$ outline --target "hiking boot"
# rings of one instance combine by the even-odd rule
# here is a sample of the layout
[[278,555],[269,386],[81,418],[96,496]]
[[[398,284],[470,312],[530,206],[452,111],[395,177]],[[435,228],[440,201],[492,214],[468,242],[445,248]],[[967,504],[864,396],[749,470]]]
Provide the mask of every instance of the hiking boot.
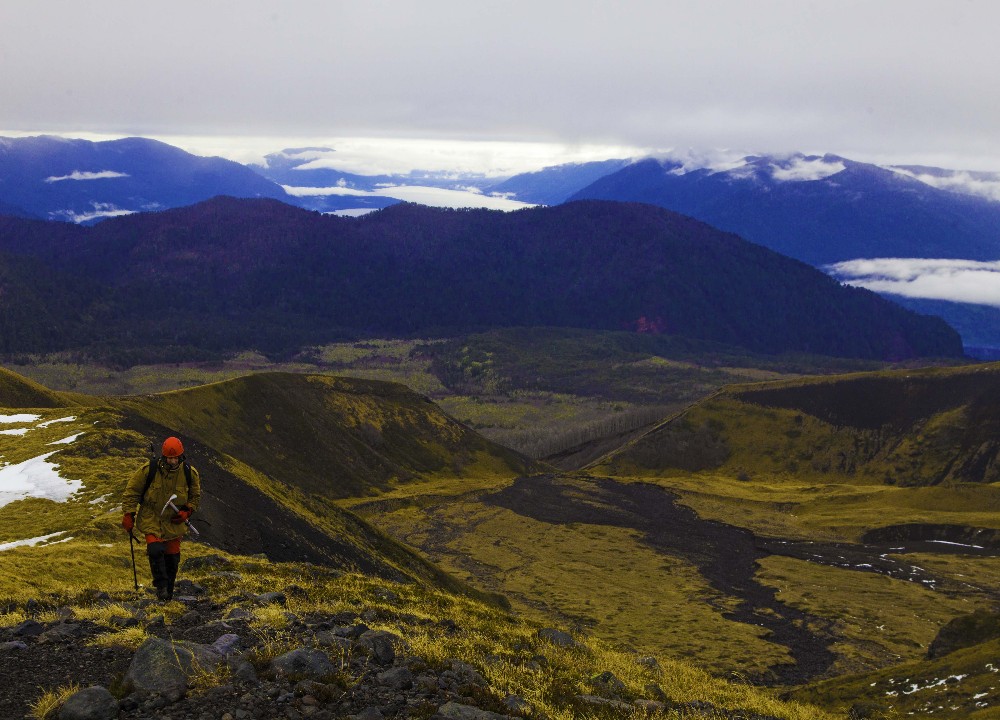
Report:
[[165,602],[171,599],[169,595],[168,590],[166,586],[156,587],[157,600]]
[[180,553],[168,554],[164,556],[166,575],[166,588],[167,600],[171,600],[173,596],[174,585],[180,561]]

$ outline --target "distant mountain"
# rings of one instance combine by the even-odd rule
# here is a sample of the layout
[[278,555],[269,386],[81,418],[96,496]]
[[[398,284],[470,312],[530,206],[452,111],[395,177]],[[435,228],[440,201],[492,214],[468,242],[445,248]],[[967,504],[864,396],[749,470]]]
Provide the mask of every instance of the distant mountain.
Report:
[[679,161],[646,159],[602,178],[573,195],[571,199],[597,199],[645,202],[686,214],[792,257],[817,266],[855,258],[892,257],[952,258],[992,260],[1000,256],[1000,203],[980,196],[933,187],[915,178],[930,172],[896,171],[831,155],[821,157],[798,155],[789,158],[751,157],[724,169],[688,169]]
[[509,194],[515,199],[536,204],[555,205],[566,201],[576,193],[603,177],[618,171],[627,166],[631,160],[612,159],[604,161],[566,164],[545,168],[539,171],[520,174],[487,188],[489,192],[504,194]]
[[189,205],[223,194],[238,197],[264,197],[289,200],[285,190],[241,164],[220,158],[199,157],[158,141],[141,138],[131,138],[102,142],[41,136],[24,138],[0,138],[0,213],[84,223],[140,211],[159,210]]
[[[845,287],[819,271],[691,219],[648,205],[588,201],[510,213],[482,210],[454,211],[403,203],[359,219],[319,215],[273,201],[218,198],[192,207],[113,219],[87,229],[55,224],[45,237],[42,223],[6,218],[0,233],[0,253],[30,256],[44,265],[55,284],[72,277],[84,283],[78,302],[66,310],[70,331],[60,346],[35,336],[32,347],[97,347],[125,359],[124,351],[161,356],[171,345],[219,352],[249,346],[271,352],[361,334],[422,335],[495,327],[552,326],[662,333],[726,343],[765,353],[797,352],[856,358],[894,358],[962,355],[958,335],[940,320],[918,316],[867,291]],[[12,297],[28,315],[34,305],[27,294]],[[26,344],[34,331],[29,325],[20,334]]]

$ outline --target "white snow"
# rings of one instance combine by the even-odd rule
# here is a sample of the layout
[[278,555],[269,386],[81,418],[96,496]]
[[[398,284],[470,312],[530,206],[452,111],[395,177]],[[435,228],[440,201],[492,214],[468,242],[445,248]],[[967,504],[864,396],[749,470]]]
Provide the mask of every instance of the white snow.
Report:
[[32,422],[37,420],[42,416],[33,414],[25,414],[8,415],[0,415],[0,423],[19,423]]
[[16,429],[8,429],[0,430],[0,435],[4,435],[23,436],[28,432],[29,428],[20,428]]
[[55,464],[48,462],[48,459],[55,451],[12,465],[8,465],[0,468],[0,507],[15,501],[29,497],[45,498],[55,501],[64,501],[82,488],[84,484],[79,480],[66,480],[58,475]]
[[73,537],[64,538],[50,542],[47,542],[52,538],[65,534],[65,530],[38,537],[0,544],[0,552],[22,546],[34,546],[42,543],[46,545],[69,541],[73,539]]
[[59,418],[47,421],[40,423],[35,427],[39,428],[46,428],[55,423],[70,422],[76,420],[76,416],[69,416],[67,417]]
[[48,445],[70,444],[71,443],[84,434],[85,433],[78,433],[62,439],[48,443]]

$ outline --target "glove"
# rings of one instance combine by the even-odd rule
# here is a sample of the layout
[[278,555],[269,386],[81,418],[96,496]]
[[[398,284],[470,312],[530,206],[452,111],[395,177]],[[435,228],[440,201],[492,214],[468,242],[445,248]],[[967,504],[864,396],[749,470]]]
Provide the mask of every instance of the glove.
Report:
[[188,506],[184,505],[171,517],[170,522],[174,524],[186,523],[191,515],[192,511]]
[[124,513],[121,524],[123,528],[130,532],[134,528],[135,513],[134,512],[130,513]]

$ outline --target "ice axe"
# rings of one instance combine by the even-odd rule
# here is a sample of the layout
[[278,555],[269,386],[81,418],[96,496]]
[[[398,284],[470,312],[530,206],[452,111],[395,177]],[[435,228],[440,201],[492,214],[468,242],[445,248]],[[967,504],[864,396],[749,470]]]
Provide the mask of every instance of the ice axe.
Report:
[[[179,513],[180,511],[174,503],[173,500],[177,498],[177,494],[172,494],[163,507],[160,514],[162,516],[169,506],[175,513]],[[185,518],[184,523],[192,532],[196,536],[200,534],[198,530],[187,520]]]

